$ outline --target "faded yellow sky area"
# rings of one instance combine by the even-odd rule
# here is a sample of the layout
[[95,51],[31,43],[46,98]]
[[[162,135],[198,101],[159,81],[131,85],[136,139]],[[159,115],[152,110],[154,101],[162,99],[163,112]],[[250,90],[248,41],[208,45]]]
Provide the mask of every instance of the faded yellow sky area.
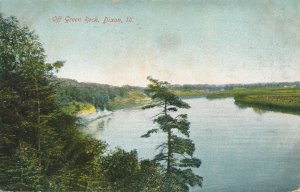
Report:
[[[45,1],[29,0],[25,1],[17,0],[0,0],[0,12],[7,16],[14,15],[25,25],[27,25],[37,33],[44,46],[49,63],[58,60],[66,61],[65,65],[58,75],[60,77],[75,79],[79,81],[102,83],[116,85],[144,85],[148,83],[146,77],[150,75],[156,78],[178,84],[204,84],[248,83],[265,82],[299,81],[300,65],[300,1],[294,0],[276,0],[272,1],[264,0],[243,1],[238,0],[222,1],[213,0],[209,1],[202,0],[188,1],[139,1],[117,0],[98,1],[94,0],[82,1]],[[97,18],[97,22],[85,22],[87,18]],[[126,22],[127,18],[131,18],[133,22]],[[108,21],[116,21],[103,23],[106,17]],[[81,22],[75,22],[77,18]],[[61,17],[60,22],[56,19]]]

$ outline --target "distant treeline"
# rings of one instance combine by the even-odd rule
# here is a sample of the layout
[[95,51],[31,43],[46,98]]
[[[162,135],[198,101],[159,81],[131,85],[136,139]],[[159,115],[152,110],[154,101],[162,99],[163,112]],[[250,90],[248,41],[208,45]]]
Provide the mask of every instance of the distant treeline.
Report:
[[[131,92],[139,92],[143,94],[144,87],[129,86],[127,85],[122,87],[107,85],[108,84],[86,83],[78,82],[74,80],[62,78],[53,78],[53,81],[57,83],[56,90],[61,103],[69,103],[74,101],[78,102],[87,103],[93,104],[96,108],[105,109],[105,108],[109,109],[110,107],[109,102],[113,101],[117,98],[127,98],[132,97]],[[231,90],[235,88],[252,88],[275,87],[289,87],[300,86],[300,82],[280,82],[276,83],[265,83],[243,84],[231,84],[217,85],[199,84],[193,85],[189,84],[179,85],[170,85],[169,88],[173,90],[178,90],[179,95],[183,91],[201,90],[210,91],[214,91]],[[200,95],[204,93],[195,93]]]
[[177,85],[172,85],[171,88],[175,90],[204,90],[213,91],[226,90],[230,90],[236,88],[251,88],[270,87],[282,87],[286,86],[291,87],[296,86],[300,86],[300,82],[296,81],[297,82],[280,82],[262,83],[244,84],[230,84],[218,85],[200,84],[187,84],[181,85],[175,84]]
[[58,97],[61,103],[68,103],[74,101],[93,104],[97,108],[103,109],[107,107],[108,102],[113,100],[117,97],[127,97],[130,91],[143,91],[143,89],[139,87],[128,86],[124,86],[120,87],[103,84],[91,83],[80,83],[75,80],[60,78],[53,78],[53,80],[58,85],[56,86]]

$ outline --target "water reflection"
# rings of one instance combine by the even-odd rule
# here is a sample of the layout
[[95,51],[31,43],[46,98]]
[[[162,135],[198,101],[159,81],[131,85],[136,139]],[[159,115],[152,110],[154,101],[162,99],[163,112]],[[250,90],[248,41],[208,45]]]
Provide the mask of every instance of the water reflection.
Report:
[[111,121],[111,116],[106,116],[108,117],[104,117],[94,120],[95,121],[91,121],[81,128],[81,131],[86,134],[89,135],[95,135],[100,133],[104,131],[103,130],[109,126],[109,122]]
[[258,107],[251,106],[237,102],[236,101],[234,102],[236,106],[240,109],[245,109],[252,108],[254,112],[260,115],[264,114],[264,113],[268,112],[268,111],[261,108],[256,108]]
[[267,111],[262,109],[253,107],[254,108],[252,108],[254,112],[260,115],[261,115],[267,112]]
[[[253,108],[241,109],[233,104],[234,98],[220,100],[192,99],[186,101],[192,106],[189,110],[184,110],[179,112],[187,113],[191,124],[191,138],[195,144],[196,150],[194,155],[202,160],[202,166],[194,172],[204,177],[203,189],[191,188],[191,191],[216,192],[214,191],[231,192],[246,192],[251,191],[262,192],[293,191],[299,187],[300,175],[300,122],[299,116],[270,112],[262,114],[261,109],[257,110]],[[114,112],[111,119],[101,119],[95,122],[91,122],[86,130],[90,132],[94,138],[107,142],[111,148],[120,147],[128,151],[136,148],[141,159],[152,158],[157,153],[156,146],[165,140],[165,134],[158,134],[150,138],[141,138],[140,136],[157,125],[152,123],[152,117],[159,112],[154,109],[147,110],[122,110]]]
[[233,103],[241,109],[243,109],[252,108],[255,113],[259,114],[263,114],[270,111],[274,112],[285,113],[291,114],[298,115],[300,114],[300,111],[298,110],[286,108],[281,108],[273,106],[269,106],[256,104],[252,104],[244,103],[236,101]]
[[97,123],[97,129],[103,130],[104,128],[108,127],[109,123],[111,119],[110,117],[106,117],[108,118],[100,119]]

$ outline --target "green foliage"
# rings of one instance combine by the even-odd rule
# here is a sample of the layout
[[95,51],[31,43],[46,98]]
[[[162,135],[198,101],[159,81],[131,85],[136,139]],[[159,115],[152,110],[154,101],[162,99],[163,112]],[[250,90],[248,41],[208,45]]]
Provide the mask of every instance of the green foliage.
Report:
[[138,90],[133,90],[127,92],[126,96],[120,97],[122,96],[118,96],[112,100],[108,102],[107,107],[109,109],[113,110],[127,108],[133,107],[140,106],[144,104],[149,102],[149,98],[142,92]]
[[42,181],[43,177],[41,173],[41,166],[39,166],[38,157],[38,152],[25,142],[19,144],[20,145],[16,153],[10,156],[6,155],[1,156],[1,163],[0,167],[1,173],[0,175],[1,179],[0,186],[6,186],[7,189],[14,190],[42,190]]
[[106,144],[79,133],[76,113],[80,110],[95,110],[90,103],[104,107],[109,100],[117,96],[125,96],[127,90],[132,88],[112,88],[105,86],[96,86],[88,84],[77,88],[78,83],[69,86],[54,80],[53,75],[62,67],[64,62],[59,61],[52,64],[45,63],[44,51],[36,35],[27,28],[20,25],[16,18],[12,17],[5,18],[0,14],[0,136],[0,189],[11,191],[150,191],[155,188],[161,180],[160,167],[155,163],[148,161],[139,162],[136,151],[128,152],[119,149],[111,153],[107,153]]
[[[60,187],[66,181],[60,178],[61,175],[73,170],[74,165],[82,161],[87,165],[90,160],[89,155],[86,153],[89,146],[86,144],[79,145],[75,142],[81,137],[77,129],[76,118],[66,114],[58,107],[52,83],[50,79],[54,73],[54,68],[56,71],[63,65],[63,61],[52,64],[45,63],[45,58],[44,51],[38,40],[38,37],[26,27],[22,27],[14,17],[5,18],[0,15],[0,77],[1,81],[0,88],[0,98],[1,158],[4,163],[1,167],[0,184],[0,188],[6,190],[47,190],[51,189],[56,178],[59,178]],[[67,177],[74,183],[75,174],[74,177]],[[101,143],[96,144],[101,147]]]
[[[167,166],[163,166],[164,174],[162,181],[160,191],[188,191],[190,186],[198,185],[201,186],[202,182],[202,177],[195,175],[189,167],[199,167],[201,163],[199,159],[192,157],[195,150],[195,146],[192,141],[193,140],[188,139],[189,135],[189,129],[190,123],[187,119],[187,114],[180,114],[176,116],[171,114],[175,112],[180,108],[189,108],[190,106],[169,90],[170,83],[156,80],[148,76],[150,83],[145,90],[145,92],[154,102],[144,107],[144,109],[156,107],[161,109],[161,111],[152,122],[159,124],[159,129],[154,129],[150,130],[141,137],[150,137],[152,133],[157,133],[159,130],[167,134],[167,141],[157,147],[161,151],[155,156],[154,160],[162,163],[162,166],[165,162]],[[175,130],[185,137],[181,137],[175,134]]]
[[110,154],[102,159],[101,166],[103,168],[105,177],[108,181],[109,183],[113,183],[115,185],[113,185],[111,190],[116,191],[118,189],[122,191],[138,191],[138,186],[136,181],[138,172],[139,172],[139,163],[137,157],[137,153],[136,151],[132,151],[128,153],[123,150],[119,149],[117,149],[114,153]]
[[5,18],[0,15],[0,78],[1,82],[0,87],[0,118],[1,136],[1,155],[5,159],[10,161],[6,167],[1,167],[5,174],[1,175],[0,180],[5,180],[7,181],[1,184],[0,188],[12,190],[41,190],[44,182],[46,169],[45,164],[46,160],[43,158],[45,150],[46,151],[43,132],[49,129],[48,121],[52,119],[53,114],[56,107],[52,87],[48,80],[53,75],[51,63],[46,65],[44,51],[36,35],[27,28],[20,25],[16,18],[12,17]]
[[62,108],[63,111],[69,114],[80,115],[82,115],[90,113],[97,111],[96,110],[94,106],[88,103],[84,103],[73,101],[74,102],[70,102],[63,105]]
[[198,90],[193,89],[189,90],[171,90],[172,92],[173,93],[181,98],[194,98],[206,96],[208,93],[209,95],[209,91],[205,90]]
[[242,107],[246,107],[248,106],[266,110],[278,111],[287,113],[298,114],[300,113],[300,87],[266,87],[264,88],[238,88],[227,91],[217,92],[207,96],[208,98],[213,99],[217,98],[234,97],[236,104]]
[[61,67],[62,68],[65,62],[63,61],[56,61],[56,62],[52,64],[53,69],[54,69],[57,73]]
[[140,103],[145,97],[141,91],[140,88],[127,86],[119,87],[107,85],[98,84],[94,83],[79,83],[74,80],[53,78],[52,81],[57,84],[56,88],[56,92],[60,101],[60,105],[69,105],[69,103],[74,102],[88,103],[91,104],[97,108],[104,109],[108,109],[112,110],[121,108],[125,106],[136,105]]
[[278,111],[281,112],[295,114],[300,114],[300,93],[297,95],[290,95],[292,94],[286,95],[281,94],[267,95],[238,95],[234,97],[235,101],[235,102],[238,106],[245,107],[252,107],[264,110]]

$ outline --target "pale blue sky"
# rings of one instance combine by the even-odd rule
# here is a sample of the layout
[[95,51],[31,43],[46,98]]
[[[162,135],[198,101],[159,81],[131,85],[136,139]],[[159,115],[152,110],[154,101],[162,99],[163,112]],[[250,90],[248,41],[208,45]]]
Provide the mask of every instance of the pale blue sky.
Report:
[[[181,84],[198,84],[205,83],[212,84],[299,81],[300,67],[300,0],[241,0],[223,1],[219,0],[177,1],[128,1],[124,0],[96,1],[89,0],[75,1],[0,0],[0,12],[6,15],[15,15],[22,23],[27,25],[37,33],[46,51],[48,61],[65,60],[65,66],[57,76],[75,79],[81,81],[103,83],[118,85],[147,85],[146,77],[150,75],[159,79]],[[56,23],[51,20],[55,16],[62,16],[63,20],[67,16],[83,18],[81,23]],[[123,18],[123,23],[102,24],[104,17]],[[91,17],[97,16],[101,23],[87,23],[83,21],[86,16]],[[127,16],[133,17],[133,23],[128,24],[124,21]]]

